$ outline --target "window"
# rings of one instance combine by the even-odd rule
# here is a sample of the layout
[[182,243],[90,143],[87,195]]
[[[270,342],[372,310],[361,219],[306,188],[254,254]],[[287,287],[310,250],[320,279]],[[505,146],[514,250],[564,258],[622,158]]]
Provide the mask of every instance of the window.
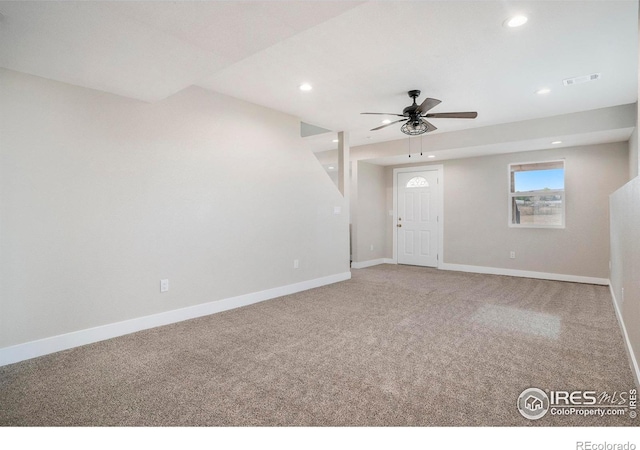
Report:
[[406,186],[407,188],[422,187],[428,187],[429,185],[427,181],[424,177],[419,176],[411,178],[407,183]]
[[510,165],[510,183],[509,206],[510,226],[517,227],[537,227],[564,228],[565,222],[564,161],[545,162]]

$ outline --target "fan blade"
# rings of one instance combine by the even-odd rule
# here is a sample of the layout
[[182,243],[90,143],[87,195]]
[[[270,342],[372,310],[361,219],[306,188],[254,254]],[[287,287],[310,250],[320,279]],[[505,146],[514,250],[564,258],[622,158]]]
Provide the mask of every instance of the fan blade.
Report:
[[436,99],[430,98],[426,98],[418,108],[416,109],[416,113],[424,113],[441,103],[441,101]]
[[369,131],[374,131],[387,127],[396,123],[404,121],[409,119],[402,119],[395,121],[372,129]]
[[382,113],[366,112],[364,112],[359,114],[363,114],[378,115],[387,115],[396,116],[400,116],[405,117],[401,114],[389,113]]
[[452,112],[450,113],[435,113],[427,114],[423,117],[436,118],[461,118],[472,119],[477,117],[477,112]]
[[437,126],[436,128],[434,125],[427,121],[423,119],[422,118],[422,122],[426,125],[427,125],[427,131],[425,132],[431,132],[437,130]]

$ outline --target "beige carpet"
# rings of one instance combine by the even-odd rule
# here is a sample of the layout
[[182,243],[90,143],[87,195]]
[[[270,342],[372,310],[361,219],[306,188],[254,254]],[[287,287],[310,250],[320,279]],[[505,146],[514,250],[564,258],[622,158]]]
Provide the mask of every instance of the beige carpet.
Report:
[[425,426],[535,425],[550,426],[620,426],[640,424],[629,417],[569,417],[547,416],[535,422],[523,418],[516,409],[517,396],[525,389],[621,391],[635,387],[608,289],[600,286],[452,272],[405,266],[384,265],[354,271],[352,280],[202,318],[150,330],[0,368],[0,425],[11,425],[143,425],[166,426],[190,425]]

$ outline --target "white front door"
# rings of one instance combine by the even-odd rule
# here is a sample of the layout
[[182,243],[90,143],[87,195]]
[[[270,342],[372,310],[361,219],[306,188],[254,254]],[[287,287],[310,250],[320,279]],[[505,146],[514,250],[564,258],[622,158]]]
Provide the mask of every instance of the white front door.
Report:
[[397,174],[397,220],[396,224],[397,236],[397,263],[402,264],[437,267],[438,263],[438,222],[439,218],[438,183],[438,170],[425,170],[414,172],[401,172]]

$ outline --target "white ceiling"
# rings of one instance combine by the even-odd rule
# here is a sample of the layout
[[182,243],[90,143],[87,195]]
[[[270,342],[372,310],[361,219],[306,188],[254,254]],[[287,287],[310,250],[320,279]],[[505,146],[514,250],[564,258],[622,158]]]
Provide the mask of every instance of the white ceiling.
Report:
[[[432,112],[478,110],[477,120],[433,119],[439,133],[533,119],[632,103],[637,99],[638,1],[386,1],[358,2],[345,1],[75,2],[0,2],[0,67],[152,102],[161,100],[193,84],[294,115],[308,123],[336,131],[350,131],[352,146],[405,138],[396,125],[371,133],[384,117],[359,115],[364,111],[399,112],[411,102],[405,91],[420,88],[425,96],[443,100]],[[564,78],[601,72],[601,80],[569,87],[561,85]],[[331,134],[307,138],[315,152],[335,148]],[[513,29],[502,26],[504,20],[517,12],[529,16],[527,25]],[[314,90],[303,93],[297,88],[303,82],[312,83]],[[534,94],[541,86],[552,89],[546,97]]]

